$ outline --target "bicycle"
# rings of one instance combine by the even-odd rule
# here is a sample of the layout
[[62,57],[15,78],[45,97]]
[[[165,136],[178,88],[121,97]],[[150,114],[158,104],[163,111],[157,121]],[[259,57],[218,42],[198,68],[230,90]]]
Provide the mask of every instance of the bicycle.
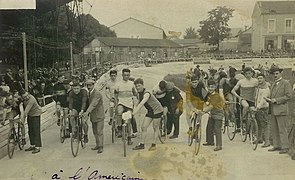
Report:
[[[238,129],[237,126],[237,119],[234,115],[233,116],[234,112],[229,112],[228,114],[230,115],[226,116],[225,117],[225,126],[227,133],[227,135],[230,141],[232,141],[235,137],[236,133],[238,132],[237,129]],[[227,107],[229,105],[236,105],[236,104],[240,106],[240,103],[238,102],[226,102]],[[241,114],[239,114],[239,119],[241,119]],[[227,110],[230,110],[228,107]]]
[[167,117],[166,115],[162,115],[160,121],[159,132],[159,136],[158,136],[160,141],[162,144],[166,141],[167,137]]
[[128,131],[129,133],[131,129],[130,128],[130,121],[132,117],[132,113],[131,111],[127,111],[127,112],[122,113],[122,122],[123,120],[122,129],[122,137],[123,145],[124,157],[126,157],[126,153],[127,145],[128,138],[132,138],[128,136]]
[[[17,119],[11,119],[9,120],[11,124],[12,122],[12,128],[10,128],[8,135],[8,141],[7,145],[8,155],[10,159],[12,158],[14,153],[15,147],[17,144],[19,148],[21,150],[22,150],[24,146],[24,143],[22,143],[22,139],[24,139],[23,135],[22,134],[22,130],[23,132],[25,128],[23,124],[20,120],[19,118]],[[15,128],[15,126],[17,123],[17,128]]]
[[83,119],[82,115],[76,115],[75,118],[76,123],[74,132],[72,132],[71,137],[71,151],[73,156],[76,157],[78,153],[79,149],[79,145],[80,143],[83,150],[85,148],[84,137],[84,133],[82,127]]
[[242,120],[241,125],[241,133],[242,141],[245,142],[247,138],[248,135],[249,137],[250,143],[253,150],[257,150],[256,149],[258,145],[258,125],[255,117],[255,113],[256,111],[252,108],[254,107],[249,107],[248,111],[247,112],[247,120]]
[[116,119],[116,115],[115,111],[117,106],[115,106],[115,103],[111,103],[112,108],[113,106],[113,112],[114,110],[113,114],[111,126],[112,134],[112,139],[111,137],[112,142],[113,144],[115,140],[115,136],[116,137],[118,132]]
[[60,129],[60,139],[61,143],[63,143],[66,137],[68,132],[67,123],[65,123],[69,120],[67,115],[66,117],[65,115],[65,111],[68,111],[68,108],[62,108],[61,114]]
[[194,110],[190,117],[191,122],[192,126],[192,133],[189,133],[188,136],[188,145],[191,146],[194,141],[195,143],[194,154],[197,155],[198,155],[200,148],[202,134],[201,133],[201,122],[202,116],[205,114],[209,114],[210,113],[204,112],[197,114]]

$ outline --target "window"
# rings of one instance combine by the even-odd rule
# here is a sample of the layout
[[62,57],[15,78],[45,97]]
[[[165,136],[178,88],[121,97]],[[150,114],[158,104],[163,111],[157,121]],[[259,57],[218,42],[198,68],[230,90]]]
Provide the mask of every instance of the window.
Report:
[[268,33],[275,33],[275,19],[269,19],[268,22]]
[[285,19],[285,32],[288,33],[292,32],[292,19]]

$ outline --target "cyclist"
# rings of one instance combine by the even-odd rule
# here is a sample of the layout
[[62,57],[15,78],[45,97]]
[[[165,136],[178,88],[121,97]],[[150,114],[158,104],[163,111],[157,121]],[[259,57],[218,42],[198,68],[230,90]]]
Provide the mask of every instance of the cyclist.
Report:
[[190,82],[191,83],[187,83],[186,88],[186,96],[187,114],[187,122],[189,127],[188,134],[192,134],[192,125],[189,116],[192,111],[198,112],[203,110],[203,107],[206,100],[207,94],[207,90],[204,83],[200,80],[200,74],[196,74],[196,73],[191,77]]
[[[3,123],[6,119],[11,120],[12,120],[18,115],[20,119],[22,124],[24,125],[24,120],[25,122],[24,115],[24,109],[23,104],[19,99],[14,97],[10,92],[6,97],[5,104],[3,111]],[[26,144],[25,137],[25,128],[22,128],[21,134],[22,140],[22,144],[24,145]],[[14,123],[11,121],[9,121],[10,130],[12,127],[13,129]],[[6,112],[8,111],[9,108],[10,110],[10,112]]]
[[[67,89],[66,89],[64,81],[65,81],[65,77],[63,75],[59,75],[57,83],[53,86],[55,97],[54,95],[54,99],[56,103],[56,114],[58,119],[57,121],[57,125],[60,126],[60,122],[61,118],[65,117],[68,115],[69,107],[68,109],[67,96]],[[69,137],[69,132],[68,127],[69,129],[68,122],[66,122],[66,126],[67,130],[66,131],[66,136]]]
[[[122,71],[123,80],[119,82],[118,83],[115,90],[115,94],[117,99],[118,99],[117,112],[118,134],[119,134],[118,137],[121,137],[122,129],[122,114],[123,112],[132,111],[134,103],[134,101],[136,98],[137,93],[134,86],[133,82],[129,80],[130,76],[130,70],[125,68]],[[128,145],[132,145],[133,143],[131,140],[131,130],[128,130]],[[130,125],[131,125],[131,122],[130,121],[126,122]]]
[[[80,115],[81,115],[86,111],[88,103],[88,95],[87,90],[83,89],[82,88],[80,83],[73,83],[72,87],[72,91],[70,91],[69,96],[69,106],[70,122],[72,129],[73,137],[76,138],[77,134],[76,129],[75,131],[76,123],[75,116]],[[83,127],[84,135],[84,142],[87,143],[88,143],[88,125],[86,119],[87,118],[83,118],[82,129]]]
[[109,112],[110,120],[108,124],[111,125],[112,123],[113,118],[112,120],[112,118],[114,114],[114,108],[116,103],[115,96],[114,92],[116,88],[116,84],[117,72],[116,70],[111,70],[110,73],[110,79],[111,80],[107,81],[106,88],[106,96],[110,101],[109,108]]
[[[231,92],[239,101],[242,107],[242,113],[243,117],[242,118],[243,120],[247,120],[247,114],[249,107],[254,107],[255,105],[255,98],[254,100],[255,94],[255,89],[257,88],[258,84],[258,80],[255,78],[253,78],[254,72],[254,70],[250,67],[245,67],[243,70],[243,71],[245,78],[238,81],[236,85],[234,87]],[[236,92],[239,90],[240,90],[240,95]]]
[[163,108],[159,101],[158,101],[154,95],[145,89],[143,79],[139,78],[134,81],[134,84],[138,93],[139,104],[135,108],[133,114],[136,114],[143,106],[147,109],[147,113],[145,116],[142,127],[141,141],[140,144],[134,147],[133,150],[137,150],[144,149],[144,146],[146,138],[147,129],[149,125],[153,122],[153,129],[154,131],[153,142],[150,148],[149,147],[149,151],[152,151],[156,149],[156,141],[159,135],[159,128],[161,116],[163,115]]

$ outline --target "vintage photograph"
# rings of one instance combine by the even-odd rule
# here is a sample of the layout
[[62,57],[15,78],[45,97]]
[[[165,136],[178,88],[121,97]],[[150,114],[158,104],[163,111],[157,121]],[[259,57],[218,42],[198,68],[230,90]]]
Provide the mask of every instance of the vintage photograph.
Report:
[[92,180],[96,179],[137,180],[243,180],[251,179],[268,180],[286,179],[291,180],[295,178],[295,15],[295,0],[198,0],[159,0],[0,0],[0,180]]

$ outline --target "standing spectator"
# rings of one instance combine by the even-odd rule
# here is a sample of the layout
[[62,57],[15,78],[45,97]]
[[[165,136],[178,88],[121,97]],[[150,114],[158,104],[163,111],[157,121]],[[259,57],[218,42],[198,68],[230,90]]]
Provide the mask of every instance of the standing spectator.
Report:
[[9,87],[11,92],[12,91],[15,89],[14,84],[15,81],[12,75],[12,70],[8,68],[6,71],[6,74],[4,75],[4,79],[5,85],[6,83]]
[[242,66],[242,72],[246,66],[244,62]]
[[271,110],[272,120],[271,122],[272,128],[271,128],[273,140],[273,148],[268,150],[269,151],[276,151],[280,150],[279,154],[284,154],[288,153],[288,146],[289,148],[288,139],[288,131],[290,127],[290,118],[288,101],[291,99],[291,87],[290,83],[286,80],[282,78],[282,73],[283,69],[282,69],[277,66],[272,66],[270,70],[270,73],[274,75],[274,79],[275,81],[272,85],[270,91],[270,98],[265,98],[271,105]]
[[15,77],[16,83],[16,88],[18,91],[22,91],[20,90],[24,89],[24,73],[23,69],[19,69],[18,72]]
[[[269,138],[270,134],[269,129],[269,123],[268,116],[269,108],[269,104],[265,99],[265,98],[269,98],[270,94],[269,85],[270,84],[266,82],[264,74],[259,74],[257,75],[258,83],[258,87],[255,94],[255,107],[257,111],[256,112],[256,116],[258,127],[258,143],[263,143],[263,138],[264,140],[264,145],[262,145],[262,148],[269,147],[270,145]],[[264,139],[263,137],[264,134]]]
[[96,142],[96,146],[94,148],[90,148],[93,150],[97,150],[97,153],[102,153],[103,151],[103,132],[105,115],[104,113],[104,109],[102,96],[100,92],[94,88],[95,81],[91,80],[87,80],[86,83],[89,93],[89,106],[86,111],[85,113],[87,116],[90,115],[90,121],[92,122],[92,126],[93,132]]
[[24,102],[24,109],[25,107],[24,114],[24,118],[27,117],[28,128],[28,132],[31,146],[28,148],[24,150],[27,151],[32,151],[33,154],[41,152],[40,151],[40,147],[42,146],[41,141],[40,121],[40,117],[42,113],[42,109],[41,108],[34,97],[27,92],[28,91],[23,90],[20,94]]

